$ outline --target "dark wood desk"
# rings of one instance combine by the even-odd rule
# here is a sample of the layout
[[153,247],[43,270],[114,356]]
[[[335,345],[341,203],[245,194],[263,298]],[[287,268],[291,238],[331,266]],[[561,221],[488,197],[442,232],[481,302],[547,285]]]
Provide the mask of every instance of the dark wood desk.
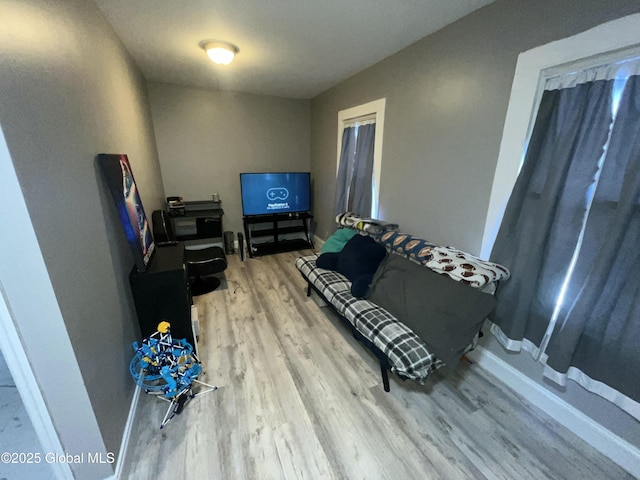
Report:
[[168,216],[170,217],[177,240],[185,242],[207,239],[212,240],[216,243],[223,243],[223,222],[222,218],[224,214],[220,202],[206,201],[192,201],[190,202],[184,202],[184,209],[182,214]]

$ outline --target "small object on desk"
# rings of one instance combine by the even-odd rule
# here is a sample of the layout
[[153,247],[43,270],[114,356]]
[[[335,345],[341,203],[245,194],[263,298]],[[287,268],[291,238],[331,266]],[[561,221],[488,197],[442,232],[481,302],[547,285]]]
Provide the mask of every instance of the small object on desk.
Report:
[[216,203],[220,203],[220,198],[218,193],[216,192],[217,193],[213,193],[212,198],[213,202]]
[[185,205],[182,197],[176,196],[167,197],[167,206],[169,213],[173,216],[183,216],[185,213]]

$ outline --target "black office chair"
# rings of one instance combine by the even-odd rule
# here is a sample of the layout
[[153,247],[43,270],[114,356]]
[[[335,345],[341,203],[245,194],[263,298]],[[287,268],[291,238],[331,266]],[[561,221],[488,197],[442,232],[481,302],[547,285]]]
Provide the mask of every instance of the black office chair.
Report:
[[[200,249],[185,249],[184,258],[187,274],[191,280],[190,285],[192,295],[197,296],[213,291],[219,287],[221,283],[220,279],[212,275],[223,272],[227,267],[227,260],[224,251],[221,247],[213,246]],[[157,210],[152,213],[154,240],[158,246],[177,243],[171,220],[165,210]],[[196,218],[196,227],[198,234],[202,234],[209,227],[205,218]]]

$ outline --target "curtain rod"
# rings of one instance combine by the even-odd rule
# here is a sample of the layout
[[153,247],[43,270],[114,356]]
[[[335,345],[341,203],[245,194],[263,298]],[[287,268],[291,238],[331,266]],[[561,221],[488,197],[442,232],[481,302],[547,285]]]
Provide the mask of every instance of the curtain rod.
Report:
[[371,123],[376,121],[376,113],[367,114],[360,116],[346,119],[342,122],[344,126],[352,126],[358,124]]

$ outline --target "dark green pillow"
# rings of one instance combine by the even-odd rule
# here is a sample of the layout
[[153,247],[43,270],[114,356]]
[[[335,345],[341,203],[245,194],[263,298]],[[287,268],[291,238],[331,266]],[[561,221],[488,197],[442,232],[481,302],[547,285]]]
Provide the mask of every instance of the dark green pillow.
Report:
[[325,241],[321,248],[321,253],[328,253],[339,252],[343,249],[346,244],[353,236],[357,234],[357,231],[347,228],[340,228],[332,235]]

